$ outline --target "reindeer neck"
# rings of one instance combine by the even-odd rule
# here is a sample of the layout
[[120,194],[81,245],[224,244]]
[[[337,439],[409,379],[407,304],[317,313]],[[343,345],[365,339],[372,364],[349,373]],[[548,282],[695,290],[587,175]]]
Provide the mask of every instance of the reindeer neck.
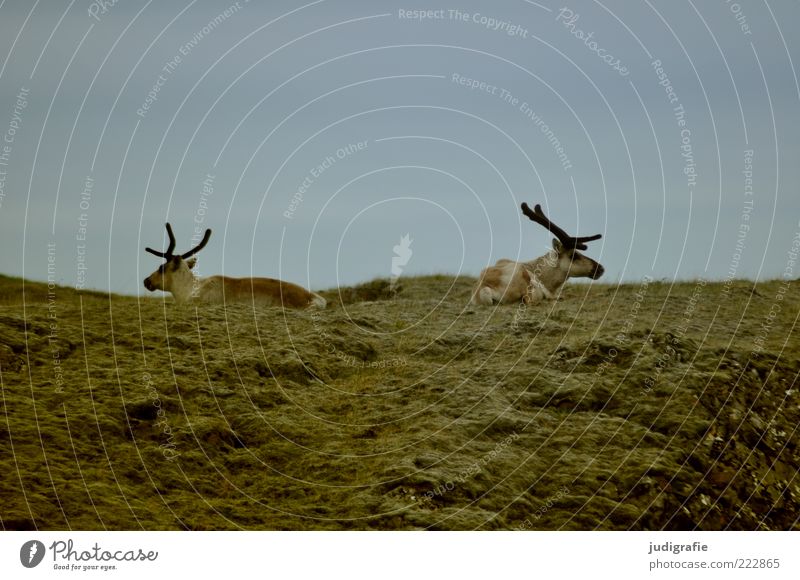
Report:
[[182,284],[177,288],[170,290],[177,304],[183,304],[192,301],[195,291],[199,286],[202,279],[192,273],[191,279],[187,279],[188,283]]
[[559,258],[557,253],[552,250],[546,254],[528,262],[524,262],[524,266],[527,271],[534,276],[551,292],[555,292],[564,284],[568,277],[568,272],[561,267]]

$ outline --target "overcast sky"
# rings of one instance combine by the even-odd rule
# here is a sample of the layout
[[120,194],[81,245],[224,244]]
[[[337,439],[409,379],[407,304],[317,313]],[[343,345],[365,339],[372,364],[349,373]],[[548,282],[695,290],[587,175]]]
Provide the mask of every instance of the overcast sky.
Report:
[[800,233],[800,90],[798,83],[800,4],[794,0],[759,2],[694,1],[452,2],[444,3],[321,1],[306,3],[118,0],[104,3],[7,0],[0,5],[0,150],[0,272],[45,281],[51,256],[51,273],[62,284],[143,295],[142,279],[160,264],[143,247],[165,245],[164,221],[172,222],[181,252],[190,248],[195,229],[213,228],[212,240],[199,255],[201,274],[279,277],[317,289],[391,276],[393,249],[407,233],[412,241],[404,275],[445,272],[474,275],[499,258],[532,259],[549,248],[550,235],[520,214],[519,202],[541,203],[554,221],[575,235],[604,234],[587,252],[607,268],[602,281],[707,278],[776,278],[785,274],[793,241]]

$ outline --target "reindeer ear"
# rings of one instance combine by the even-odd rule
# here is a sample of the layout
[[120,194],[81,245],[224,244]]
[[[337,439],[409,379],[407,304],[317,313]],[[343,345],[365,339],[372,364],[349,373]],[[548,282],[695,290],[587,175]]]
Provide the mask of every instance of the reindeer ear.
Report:
[[565,250],[564,246],[562,244],[559,240],[554,238],[553,240],[552,238],[552,244],[553,248],[556,252],[560,254],[564,252]]
[[192,258],[188,260],[187,259],[186,263],[189,269],[193,269],[194,265],[195,266],[197,260],[196,258]]

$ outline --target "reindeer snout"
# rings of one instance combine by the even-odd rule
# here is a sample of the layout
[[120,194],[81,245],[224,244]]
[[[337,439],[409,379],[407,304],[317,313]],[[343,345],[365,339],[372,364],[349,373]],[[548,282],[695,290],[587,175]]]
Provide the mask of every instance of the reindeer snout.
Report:
[[593,279],[597,279],[601,277],[604,273],[604,268],[602,265],[598,264],[594,271],[592,278]]
[[145,279],[144,280],[144,287],[149,291],[154,291],[155,289],[149,277]]

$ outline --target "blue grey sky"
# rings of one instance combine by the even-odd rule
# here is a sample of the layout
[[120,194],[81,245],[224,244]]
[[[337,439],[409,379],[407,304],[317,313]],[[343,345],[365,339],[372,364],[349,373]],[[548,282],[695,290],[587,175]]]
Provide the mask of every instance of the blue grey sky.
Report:
[[800,234],[800,88],[798,82],[800,4],[795,1],[630,1],[401,3],[388,1],[240,2],[119,0],[62,2],[8,0],[0,4],[0,156],[0,272],[44,281],[49,275],[62,284],[143,295],[142,281],[160,262],[143,249],[165,245],[164,221],[173,223],[180,251],[190,247],[196,229],[213,228],[212,240],[200,256],[200,274],[280,277],[318,290],[391,275],[393,249],[407,233],[413,241],[403,276],[442,272],[474,275],[498,258],[531,259],[547,250],[551,236],[520,214],[519,203],[540,203],[556,223],[578,235],[604,234],[586,253],[605,265],[607,282],[655,279],[798,278],[788,253]]

